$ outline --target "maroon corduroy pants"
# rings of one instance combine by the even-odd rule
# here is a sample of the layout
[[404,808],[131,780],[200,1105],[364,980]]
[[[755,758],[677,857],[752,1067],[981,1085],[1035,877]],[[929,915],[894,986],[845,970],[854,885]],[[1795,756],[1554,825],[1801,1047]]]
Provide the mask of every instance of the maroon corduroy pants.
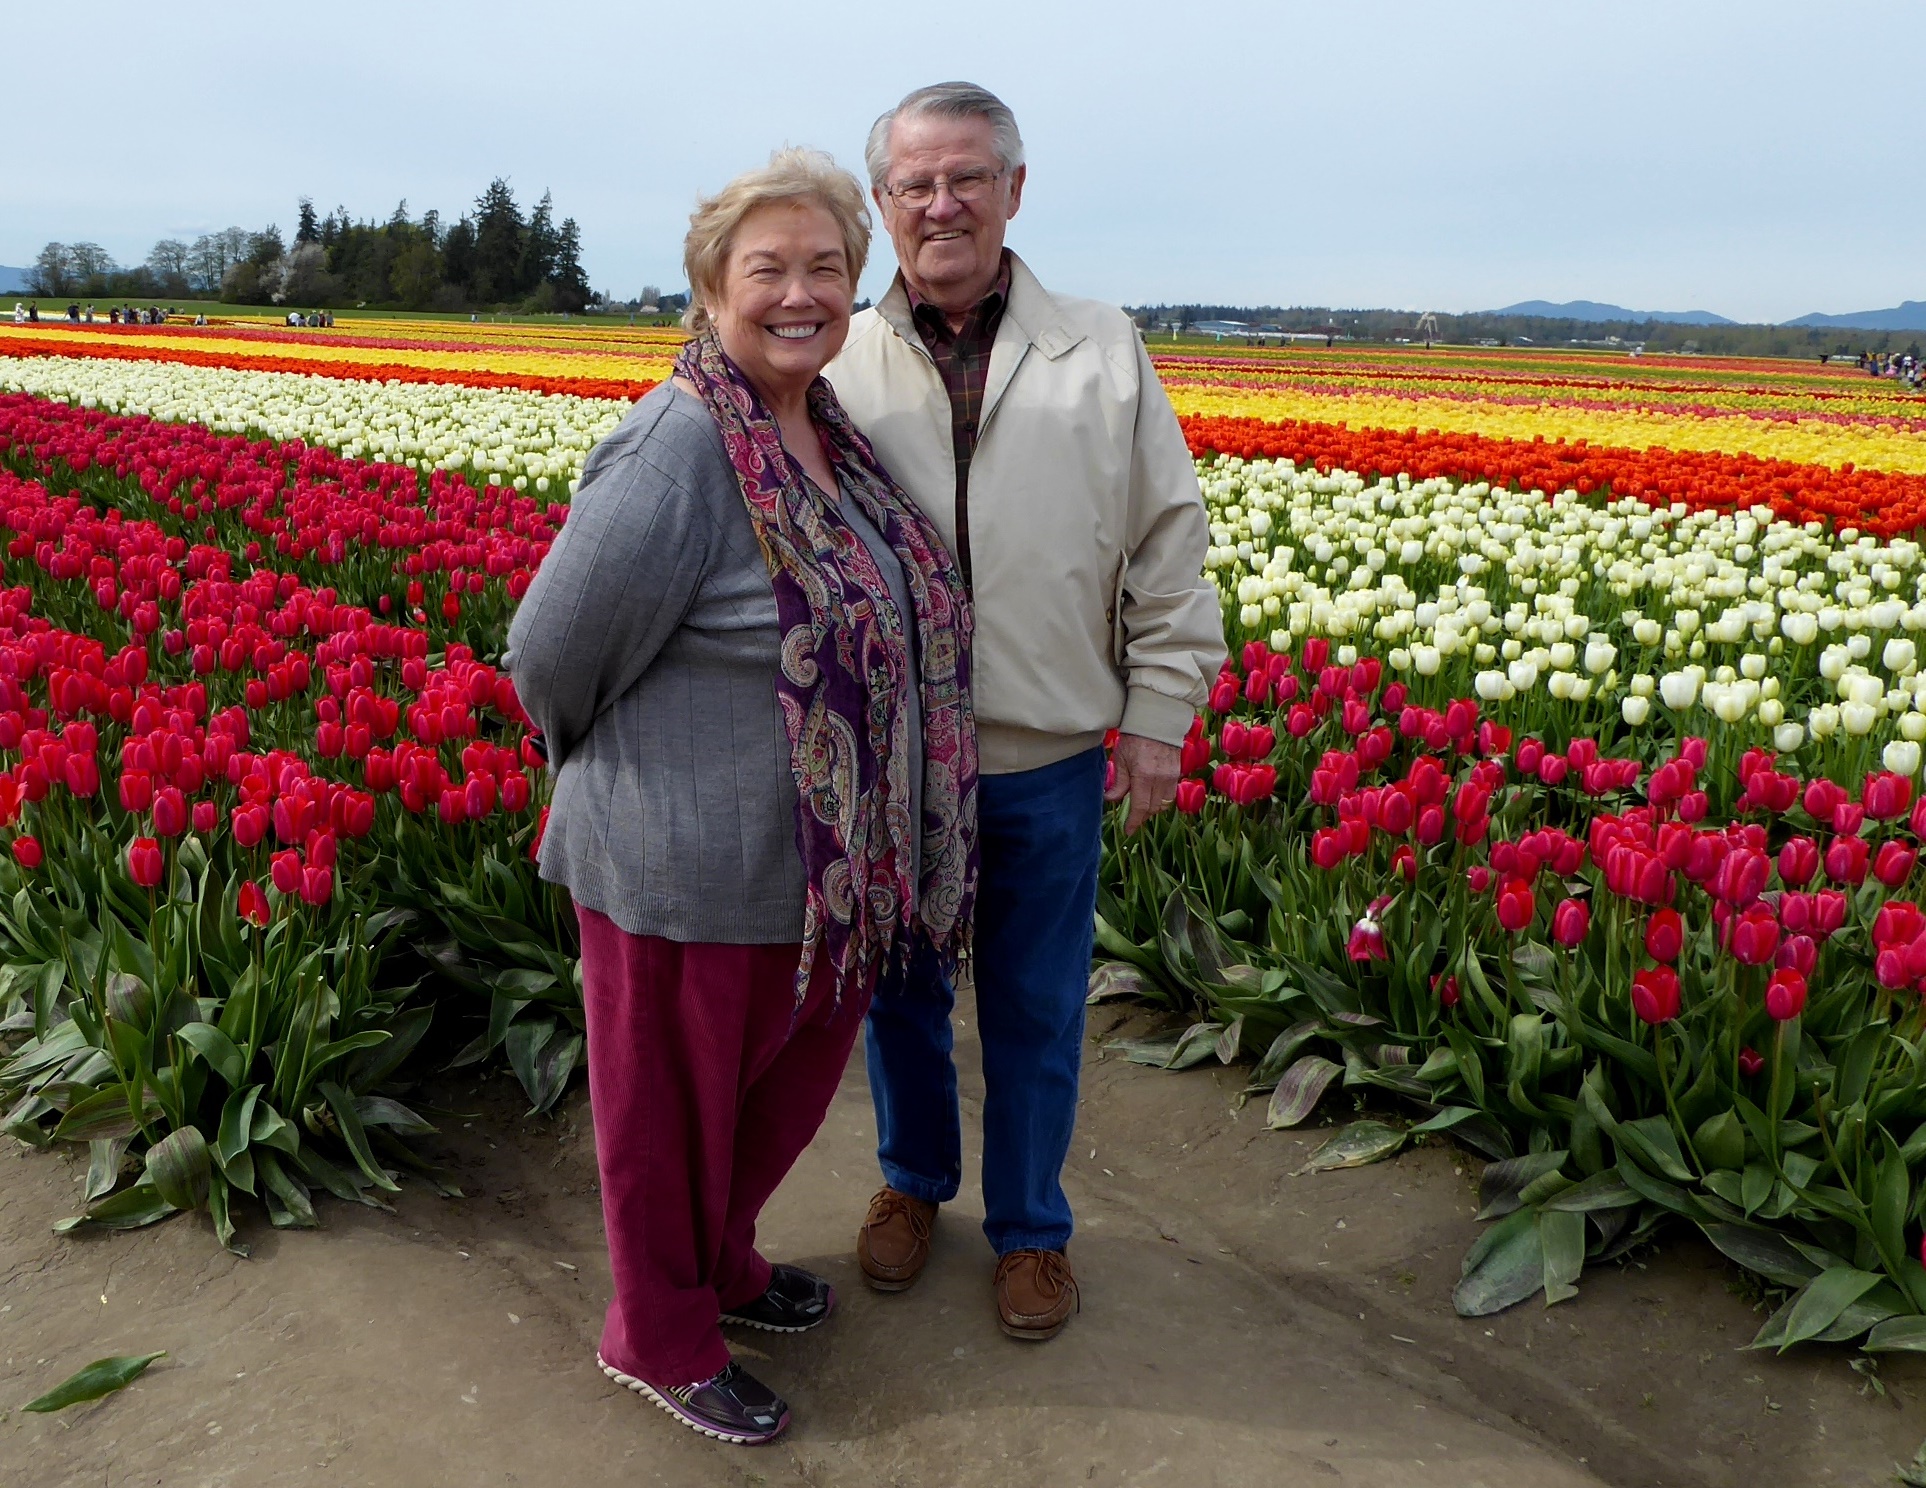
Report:
[[836,1008],[830,977],[819,975],[799,1009],[794,991],[801,946],[686,943],[629,934],[595,911],[578,907],[592,1109],[614,1291],[599,1350],[605,1363],[652,1384],[674,1387],[711,1377],[730,1361],[717,1316],[762,1295],[771,1269],[754,1244],[758,1213],[822,1124],[862,1024],[867,997],[849,996]]

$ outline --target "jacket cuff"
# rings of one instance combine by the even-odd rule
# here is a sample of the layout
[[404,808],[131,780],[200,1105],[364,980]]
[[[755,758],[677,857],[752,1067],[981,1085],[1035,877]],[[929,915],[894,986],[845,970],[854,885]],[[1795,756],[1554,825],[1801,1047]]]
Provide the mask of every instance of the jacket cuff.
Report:
[[1182,746],[1196,712],[1188,703],[1145,687],[1132,685],[1128,687],[1125,707],[1119,727],[1120,732],[1136,735],[1175,747]]

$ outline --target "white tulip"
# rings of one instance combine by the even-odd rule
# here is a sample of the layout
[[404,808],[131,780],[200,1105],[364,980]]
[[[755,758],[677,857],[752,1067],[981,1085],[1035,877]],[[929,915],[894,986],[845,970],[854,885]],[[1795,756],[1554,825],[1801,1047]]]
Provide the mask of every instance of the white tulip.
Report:
[[1621,702],[1621,714],[1626,723],[1635,727],[1642,726],[1648,721],[1651,705],[1648,697],[1628,694]]
[[1776,727],[1783,721],[1785,712],[1783,703],[1775,698],[1764,698],[1757,704],[1756,715],[1759,722],[1766,727]]
[[1872,705],[1849,700],[1838,708],[1841,726],[1850,737],[1863,737],[1870,733],[1878,718],[1878,709]]
[[1914,642],[1903,637],[1894,637],[1887,640],[1882,652],[1882,663],[1885,669],[1897,676],[1905,676],[1916,670],[1916,652]]
[[1698,696],[1700,681],[1694,670],[1688,670],[1668,673],[1659,679],[1659,694],[1666,706],[1676,711],[1691,707]]
[[1917,775],[1920,768],[1922,752],[1920,743],[1908,740],[1898,739],[1887,743],[1882,752],[1882,762],[1886,770],[1909,778]]

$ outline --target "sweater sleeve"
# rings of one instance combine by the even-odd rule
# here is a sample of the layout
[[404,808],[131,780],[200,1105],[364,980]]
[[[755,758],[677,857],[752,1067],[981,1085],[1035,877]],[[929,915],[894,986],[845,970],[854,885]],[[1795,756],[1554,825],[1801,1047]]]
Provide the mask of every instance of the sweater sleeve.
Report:
[[1135,425],[1121,617],[1125,639],[1126,702],[1120,729],[1169,744],[1180,744],[1225,655],[1221,606],[1214,586],[1202,575],[1210,532],[1194,465],[1172,406],[1143,346],[1137,343],[1138,404]]
[[677,415],[664,415],[651,430],[606,443],[587,464],[568,516],[511,622],[505,659],[522,704],[546,740],[551,769],[558,769],[588,733],[596,717],[635,685],[688,614],[715,547],[715,526],[696,471],[676,451],[662,449],[661,425]]

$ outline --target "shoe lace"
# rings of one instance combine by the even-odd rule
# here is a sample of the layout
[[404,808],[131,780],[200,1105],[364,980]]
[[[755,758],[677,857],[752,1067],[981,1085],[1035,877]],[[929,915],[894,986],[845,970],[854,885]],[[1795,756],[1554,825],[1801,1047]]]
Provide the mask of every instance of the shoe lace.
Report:
[[1039,1293],[1054,1298],[1062,1296],[1064,1292],[1075,1288],[1075,1281],[1065,1255],[1061,1252],[1036,1249],[1020,1249],[1000,1257],[994,1276],[995,1283],[1001,1284],[1007,1275],[1027,1262],[1035,1265],[1035,1284]]
[[892,1189],[883,1189],[872,1200],[865,1227],[878,1227],[887,1224],[899,1216],[905,1217],[915,1238],[921,1242],[930,1238],[930,1226],[928,1218],[908,1196]]

